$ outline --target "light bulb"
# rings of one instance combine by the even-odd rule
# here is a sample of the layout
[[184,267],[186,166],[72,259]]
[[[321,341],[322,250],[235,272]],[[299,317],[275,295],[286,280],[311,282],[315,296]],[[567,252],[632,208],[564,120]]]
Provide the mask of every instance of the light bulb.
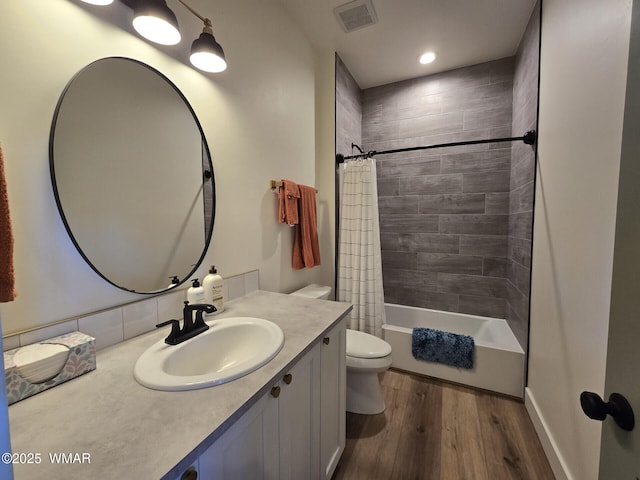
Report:
[[226,61],[222,58],[212,53],[206,52],[196,52],[190,55],[190,59],[191,63],[197,68],[204,71],[213,73],[217,73],[226,70],[227,66]]
[[171,24],[164,20],[153,16],[136,16],[133,21],[133,25],[136,31],[145,38],[155,43],[166,45],[174,45],[180,42],[181,38],[180,32]]
[[436,56],[433,52],[427,52],[420,56],[419,62],[422,64],[427,64],[431,63],[435,60]]

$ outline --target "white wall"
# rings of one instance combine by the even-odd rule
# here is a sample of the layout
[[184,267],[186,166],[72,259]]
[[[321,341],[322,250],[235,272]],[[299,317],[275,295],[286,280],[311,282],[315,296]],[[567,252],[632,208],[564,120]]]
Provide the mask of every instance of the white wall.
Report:
[[335,52],[331,50],[318,50],[316,57],[316,184],[318,188],[318,215],[320,250],[322,261],[326,266],[321,273],[320,284],[333,286],[332,296],[335,294],[335,230],[335,151],[335,134]]
[[[91,14],[71,1],[24,0],[0,3],[0,56],[2,67],[0,86],[0,140],[4,153],[15,242],[15,263],[18,297],[14,302],[0,306],[5,334],[139,299],[106,283],[87,266],[70,242],[56,209],[49,176],[48,141],[51,120],[58,97],[71,77],[87,63],[106,56],[126,56],[145,62],[168,76],[184,93],[200,119],[212,153],[216,182],[217,205],[213,241],[198,276],[203,277],[209,265],[216,264],[220,273],[228,276],[259,268],[262,289],[287,292],[310,281],[319,281],[333,271],[330,259],[324,259],[322,266],[306,271],[291,270],[292,229],[276,224],[276,196],[268,189],[268,180],[287,177],[312,186],[315,182],[315,55],[310,45],[277,2],[256,0],[192,1],[194,7],[213,18],[216,37],[224,47],[229,66],[225,73],[208,77],[162,53],[154,47]],[[189,43],[200,31],[187,31],[184,36]],[[175,5],[176,14],[184,16],[186,12]],[[118,1],[111,8],[124,8]]]
[[583,389],[603,393],[604,384],[616,209],[630,25],[631,0],[543,0],[539,132],[539,159],[534,220],[529,369],[527,405],[558,478],[595,479],[598,471],[601,424],[588,419],[580,410],[579,395]]

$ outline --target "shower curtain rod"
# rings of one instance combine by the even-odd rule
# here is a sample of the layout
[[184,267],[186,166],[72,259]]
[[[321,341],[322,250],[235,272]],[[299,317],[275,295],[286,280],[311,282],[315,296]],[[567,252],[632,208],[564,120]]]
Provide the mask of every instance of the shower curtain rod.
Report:
[[[518,137],[512,137],[489,139],[455,142],[431,145],[404,148],[380,151],[371,151],[349,156],[345,156],[342,154],[336,154],[336,163],[341,164],[346,160],[358,158],[370,158],[375,155],[379,155],[404,152],[419,150],[431,149],[458,146],[489,143],[496,143],[516,141],[522,141],[528,145],[533,145],[536,143],[537,135],[535,130],[530,130],[525,135]],[[361,150],[357,145],[352,144],[352,148],[354,146]]]

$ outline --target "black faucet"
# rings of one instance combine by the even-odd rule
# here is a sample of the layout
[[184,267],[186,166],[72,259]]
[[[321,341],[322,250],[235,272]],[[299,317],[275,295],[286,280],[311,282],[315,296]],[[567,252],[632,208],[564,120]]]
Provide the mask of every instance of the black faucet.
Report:
[[[185,301],[183,312],[183,325],[181,330],[179,320],[173,319],[166,321],[156,325],[157,328],[168,325],[172,326],[170,334],[166,337],[165,342],[170,345],[176,345],[185,341],[209,329],[209,326],[204,322],[203,313],[213,313],[217,311],[215,306],[208,304],[197,304],[189,305],[189,301]],[[196,321],[193,320],[193,312],[196,311]]]

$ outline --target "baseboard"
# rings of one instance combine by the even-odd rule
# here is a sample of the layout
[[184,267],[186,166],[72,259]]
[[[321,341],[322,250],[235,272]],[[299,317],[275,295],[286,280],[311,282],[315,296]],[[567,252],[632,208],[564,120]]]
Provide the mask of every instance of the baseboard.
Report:
[[541,415],[538,406],[532,393],[529,388],[525,388],[525,406],[534,426],[555,477],[558,480],[573,480],[568,472],[565,464],[554,440],[550,434],[545,421]]

